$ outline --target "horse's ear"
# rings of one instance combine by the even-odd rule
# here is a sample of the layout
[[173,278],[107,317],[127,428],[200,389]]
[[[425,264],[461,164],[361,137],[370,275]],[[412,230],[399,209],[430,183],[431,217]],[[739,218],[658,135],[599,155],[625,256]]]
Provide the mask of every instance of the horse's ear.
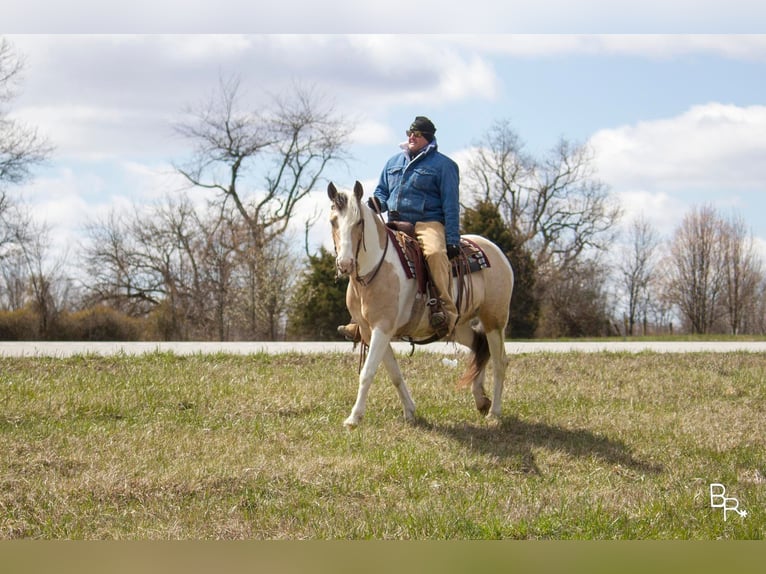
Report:
[[337,197],[337,190],[335,186],[331,181],[328,185],[327,191],[329,199],[335,202]]
[[355,183],[354,188],[355,197],[360,201],[364,193],[364,191],[361,183],[357,180]]

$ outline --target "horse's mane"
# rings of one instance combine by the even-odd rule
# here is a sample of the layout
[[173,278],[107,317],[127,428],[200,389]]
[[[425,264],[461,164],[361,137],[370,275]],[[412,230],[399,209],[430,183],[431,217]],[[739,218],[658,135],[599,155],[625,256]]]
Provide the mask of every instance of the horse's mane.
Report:
[[338,190],[336,200],[335,198],[333,208],[338,214],[342,214],[348,219],[352,221],[358,220],[363,215],[361,203],[352,192]]
[[363,217],[363,209],[362,202],[356,198],[353,192],[346,192],[345,194],[347,198],[347,208],[349,211],[349,217],[351,221],[355,221]]

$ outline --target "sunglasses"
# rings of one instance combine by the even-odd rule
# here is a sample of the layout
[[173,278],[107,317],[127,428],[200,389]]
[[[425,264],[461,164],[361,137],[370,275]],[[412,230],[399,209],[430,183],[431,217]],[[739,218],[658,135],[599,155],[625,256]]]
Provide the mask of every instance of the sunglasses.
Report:
[[406,130],[405,134],[406,132],[407,137],[412,137],[419,138],[424,137],[423,133],[419,131],[407,130]]

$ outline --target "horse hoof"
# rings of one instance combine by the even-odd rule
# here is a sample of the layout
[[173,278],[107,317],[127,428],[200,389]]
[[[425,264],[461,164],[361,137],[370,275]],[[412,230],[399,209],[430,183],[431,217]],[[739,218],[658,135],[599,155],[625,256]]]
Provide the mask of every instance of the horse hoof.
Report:
[[478,410],[482,415],[489,416],[490,410],[492,403],[492,401],[485,396],[482,400],[478,401],[476,405]]
[[355,417],[351,416],[350,416],[344,421],[343,425],[347,430],[351,431],[356,429],[359,423],[359,419]]
[[497,427],[501,425],[502,421],[500,415],[495,413],[491,412],[486,415],[485,419],[487,423],[490,427]]

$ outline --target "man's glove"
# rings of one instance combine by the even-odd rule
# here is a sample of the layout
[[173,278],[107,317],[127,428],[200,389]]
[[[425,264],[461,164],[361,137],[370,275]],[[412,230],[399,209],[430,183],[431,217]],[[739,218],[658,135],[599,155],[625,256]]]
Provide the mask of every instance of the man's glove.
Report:
[[370,208],[376,213],[381,213],[382,211],[382,207],[380,202],[378,198],[373,195],[369,198],[367,203]]
[[459,245],[453,244],[448,244],[447,247],[447,255],[450,260],[454,259],[456,257],[460,254],[460,249]]

